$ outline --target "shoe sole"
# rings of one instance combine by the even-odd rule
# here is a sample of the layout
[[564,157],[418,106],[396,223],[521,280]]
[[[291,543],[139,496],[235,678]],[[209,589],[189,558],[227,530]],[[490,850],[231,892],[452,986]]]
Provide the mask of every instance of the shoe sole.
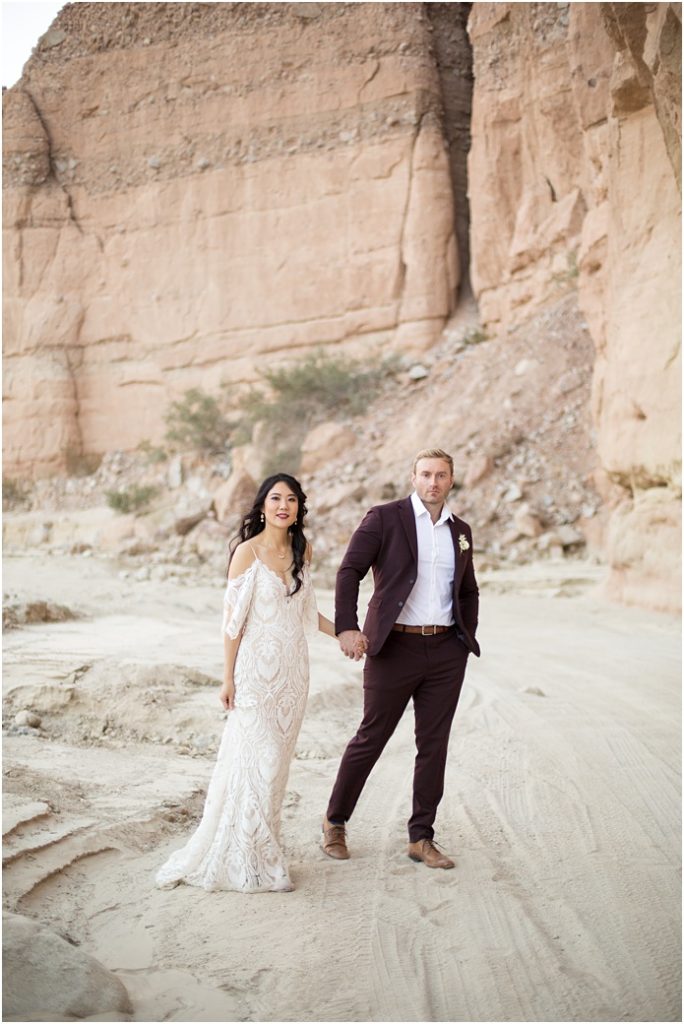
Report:
[[434,869],[439,869],[439,868],[447,870],[455,867],[454,863],[442,865],[430,865],[422,858],[418,856],[412,854],[408,854],[408,856],[413,862],[425,864],[426,867]]
[[339,860],[346,860],[350,859],[350,855],[347,851],[346,854],[341,856],[335,853],[331,852],[321,845],[321,849],[326,855],[332,859]]

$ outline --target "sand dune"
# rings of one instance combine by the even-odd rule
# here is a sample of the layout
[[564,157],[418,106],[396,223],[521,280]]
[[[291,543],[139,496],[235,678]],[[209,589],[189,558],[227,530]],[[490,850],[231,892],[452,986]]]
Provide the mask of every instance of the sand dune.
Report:
[[[18,628],[5,635],[5,904],[12,910],[38,919],[78,944],[118,976],[129,991],[136,1020],[488,1021],[495,1020],[679,1020],[679,624],[663,615],[605,605],[592,595],[597,570],[577,564],[526,568],[482,582],[481,661],[471,660],[455,727],[437,836],[458,864],[453,872],[432,872],[407,860],[404,847],[412,768],[412,721],[403,720],[368,784],[350,828],[351,861],[339,864],[324,857],[317,847],[320,816],[345,742],[353,732],[361,706],[360,672],[322,635],[312,643],[312,691],[289,782],[283,826],[296,892],[286,894],[207,893],[187,887],[161,893],[152,886],[153,871],[185,837],[199,811],[223,717],[211,683],[222,671],[217,621],[221,587],[121,580],[113,563],[79,559],[8,558],[4,586],[19,601],[48,599],[75,609],[81,618]],[[29,707],[42,719],[40,730],[12,725],[15,713]],[[320,607],[330,612],[331,594],[321,592]]]

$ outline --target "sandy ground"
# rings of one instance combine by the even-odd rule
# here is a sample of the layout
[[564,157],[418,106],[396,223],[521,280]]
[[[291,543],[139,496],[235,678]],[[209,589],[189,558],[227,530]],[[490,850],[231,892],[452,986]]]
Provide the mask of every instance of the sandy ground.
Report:
[[[39,709],[43,732],[5,733],[5,902],[11,909],[39,919],[81,945],[121,978],[132,996],[136,1021],[420,1021],[679,1021],[679,623],[662,615],[603,604],[594,593],[599,570],[579,563],[529,567],[482,580],[481,660],[471,659],[453,733],[445,796],[438,819],[438,838],[458,864],[452,872],[432,872],[405,857],[405,821],[409,811],[413,751],[410,713],[401,724],[366,787],[350,829],[351,861],[334,863],[318,850],[319,822],[343,747],[356,726],[361,706],[361,672],[323,635],[312,643],[312,692],[290,777],[283,828],[296,892],[286,894],[209,893],[186,887],[160,893],[151,884],[155,869],[188,833],[201,804],[223,718],[210,681],[222,669],[218,621],[222,587],[120,579],[115,563],[91,558],[8,557],[3,588],[17,600],[48,598],[85,613],[75,621],[26,627],[5,634],[5,720],[25,706]],[[323,590],[318,603],[330,614],[331,594]]]

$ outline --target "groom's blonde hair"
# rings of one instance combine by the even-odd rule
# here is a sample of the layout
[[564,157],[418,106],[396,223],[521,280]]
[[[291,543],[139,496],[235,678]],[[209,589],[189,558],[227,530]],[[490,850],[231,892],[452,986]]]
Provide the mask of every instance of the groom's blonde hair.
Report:
[[414,459],[412,473],[415,474],[418,461],[422,459],[441,459],[448,463],[452,477],[454,473],[453,460],[451,456],[443,450],[438,448],[423,449],[417,453]]

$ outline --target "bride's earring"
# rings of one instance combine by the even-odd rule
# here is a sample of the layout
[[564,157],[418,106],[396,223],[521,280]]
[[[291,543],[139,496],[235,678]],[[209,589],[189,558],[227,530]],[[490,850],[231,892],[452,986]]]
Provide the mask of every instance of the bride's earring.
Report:
[[263,524],[265,521],[265,517],[263,511],[262,511],[260,515],[260,522]]

